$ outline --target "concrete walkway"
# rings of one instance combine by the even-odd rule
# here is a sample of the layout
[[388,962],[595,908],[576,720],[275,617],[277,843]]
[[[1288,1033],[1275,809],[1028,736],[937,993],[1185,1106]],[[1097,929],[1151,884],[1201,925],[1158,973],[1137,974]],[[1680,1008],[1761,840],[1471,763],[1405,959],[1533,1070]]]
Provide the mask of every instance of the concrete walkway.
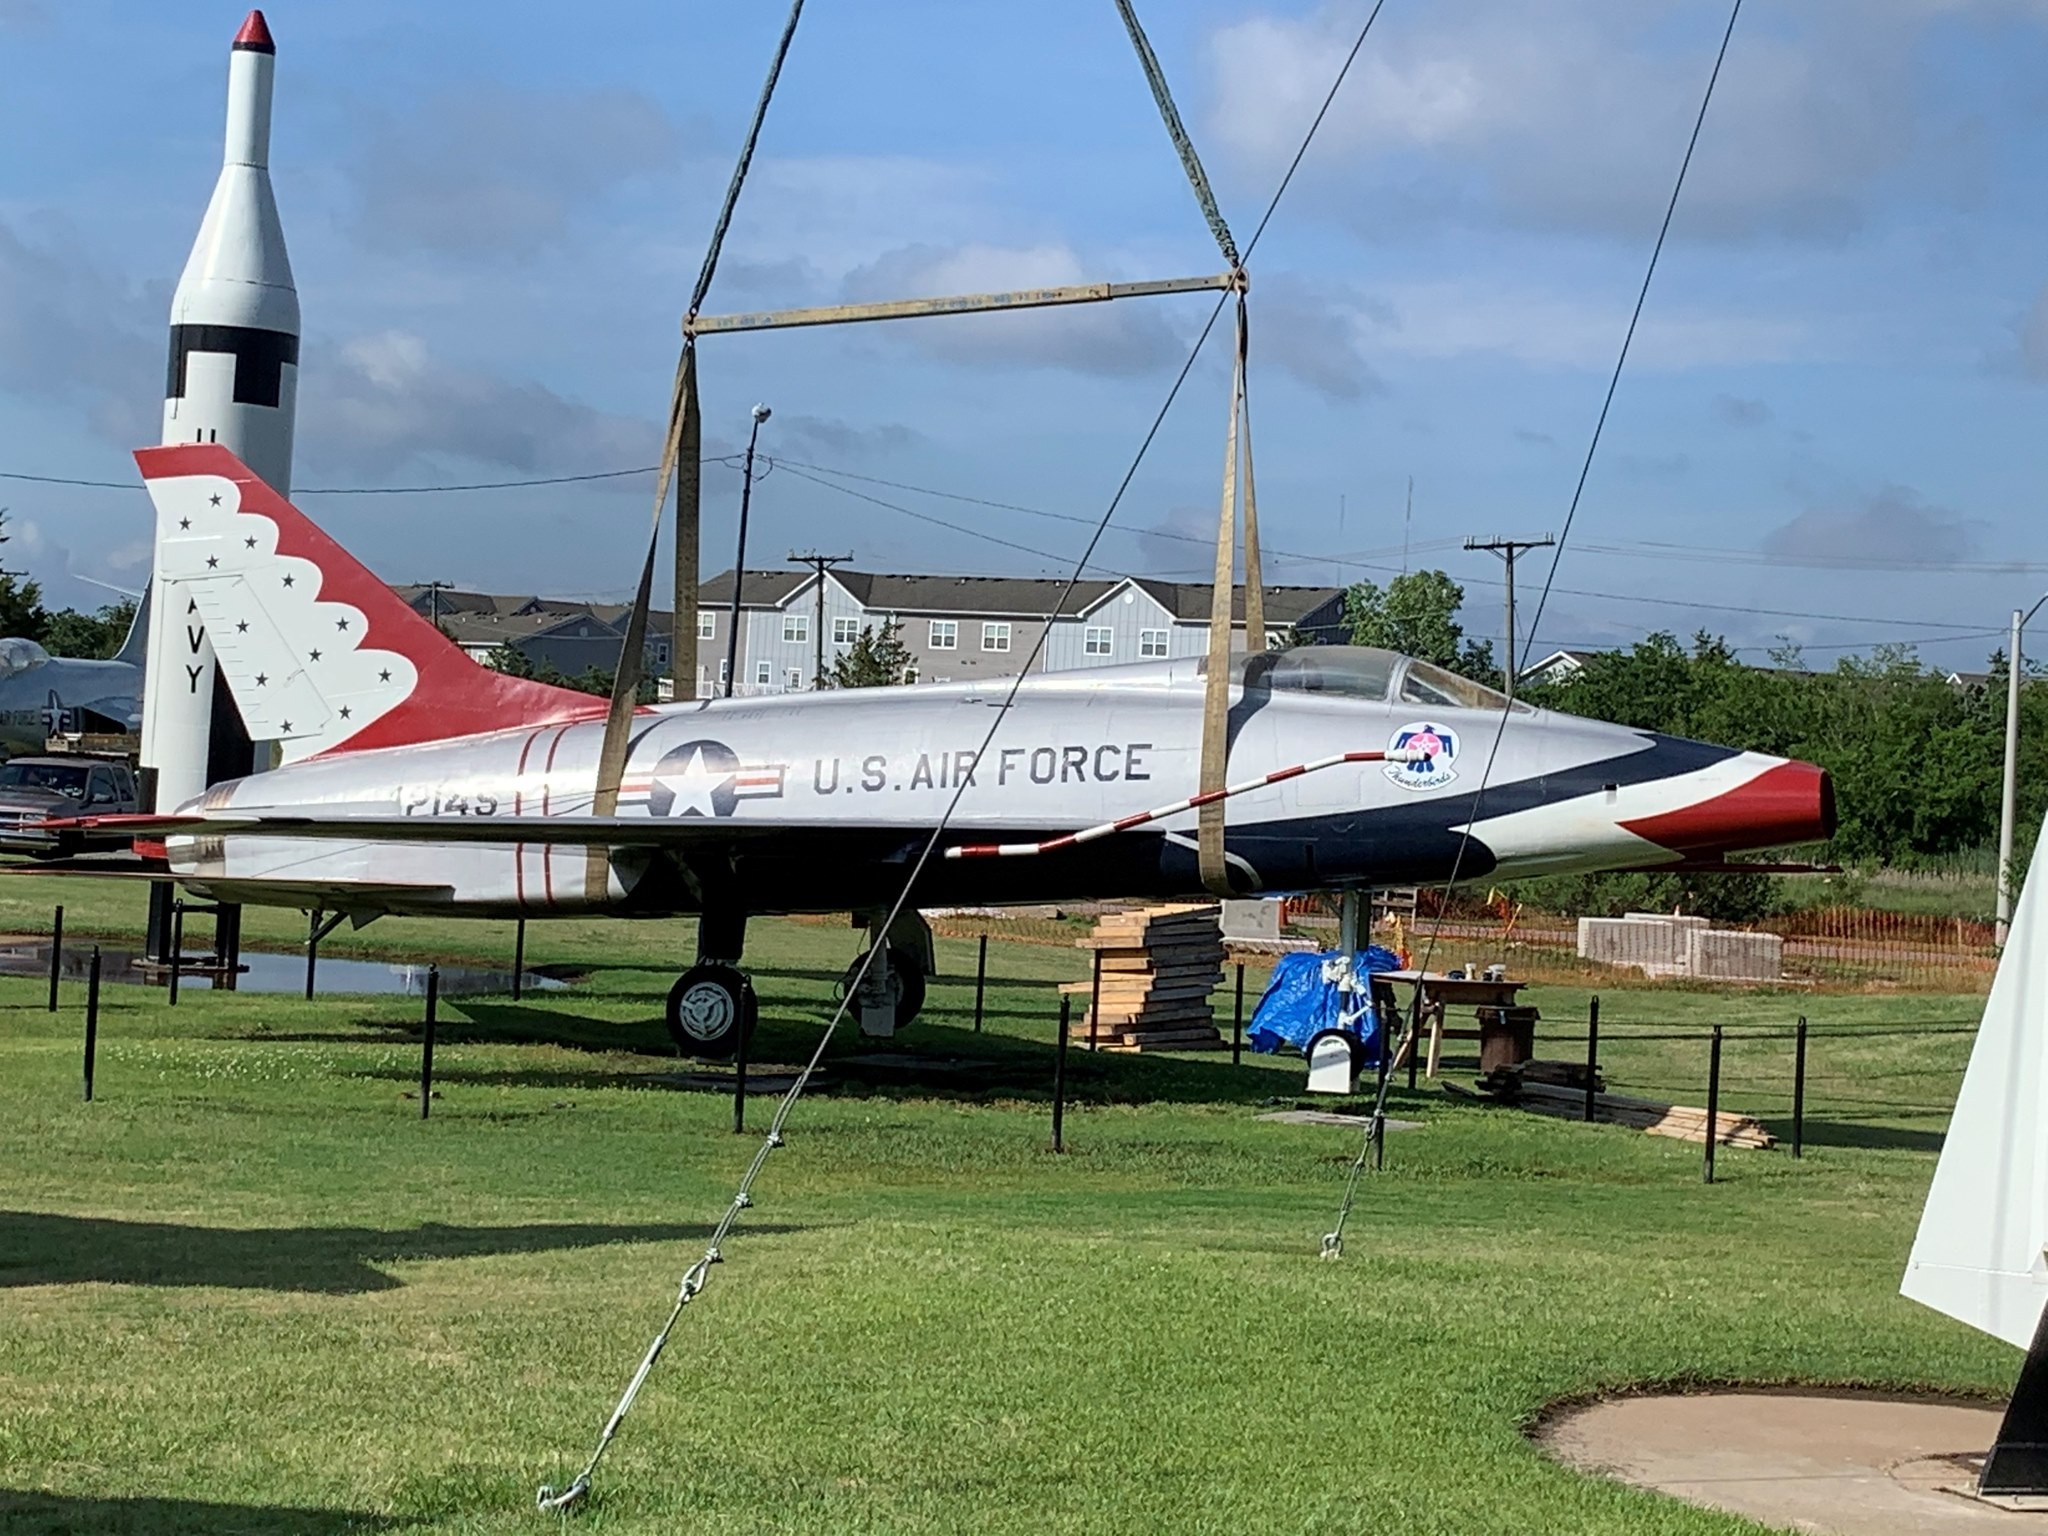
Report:
[[1725,1392],[1696,1395],[1617,1398],[1572,1411],[1545,1427],[1538,1440],[1551,1454],[1574,1466],[1788,1530],[1848,1536],[1973,1536],[1977,1533],[2048,1534],[2048,1510],[2018,1510],[1970,1497],[1982,1455],[1995,1438],[2003,1410],[1944,1402],[1766,1392]]

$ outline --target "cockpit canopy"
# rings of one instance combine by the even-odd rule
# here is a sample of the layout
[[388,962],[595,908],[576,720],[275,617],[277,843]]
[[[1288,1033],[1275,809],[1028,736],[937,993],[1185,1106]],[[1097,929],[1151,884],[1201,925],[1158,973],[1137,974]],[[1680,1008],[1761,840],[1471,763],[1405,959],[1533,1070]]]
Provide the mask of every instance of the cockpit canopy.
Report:
[[26,638],[0,638],[0,680],[11,678],[43,665],[51,659],[42,646]]
[[1501,693],[1423,660],[1380,648],[1314,645],[1234,658],[1240,681],[1252,691],[1322,694],[1372,702],[1396,701],[1429,709],[1452,708],[1499,711],[1509,705]]

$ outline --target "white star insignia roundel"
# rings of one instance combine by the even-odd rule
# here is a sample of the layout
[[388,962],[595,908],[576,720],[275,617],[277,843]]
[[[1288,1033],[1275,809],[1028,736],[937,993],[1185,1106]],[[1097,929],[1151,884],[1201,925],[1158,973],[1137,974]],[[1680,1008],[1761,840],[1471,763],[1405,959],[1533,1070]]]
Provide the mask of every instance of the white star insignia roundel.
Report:
[[655,782],[667,790],[674,798],[670,815],[696,814],[708,817],[715,814],[713,799],[715,792],[732,779],[734,771],[714,769],[706,765],[702,748],[694,750],[680,772],[657,775]]

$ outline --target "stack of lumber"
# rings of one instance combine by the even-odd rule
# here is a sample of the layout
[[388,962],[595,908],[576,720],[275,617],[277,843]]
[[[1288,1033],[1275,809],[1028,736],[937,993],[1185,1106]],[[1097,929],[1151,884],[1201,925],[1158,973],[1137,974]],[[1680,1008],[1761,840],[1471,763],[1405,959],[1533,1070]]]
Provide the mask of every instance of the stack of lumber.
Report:
[[[1099,952],[1100,966],[1100,1018],[1083,1014],[1078,1039],[1095,1038],[1099,1049],[1133,1053],[1148,1051],[1219,1049],[1226,1043],[1215,1026],[1209,997],[1221,981],[1224,956],[1217,905],[1212,904],[1156,906],[1105,916],[1078,946]],[[1093,982],[1080,982],[1063,989],[1086,997]]]
[[[1595,1094],[1593,1118],[1599,1122],[1631,1126],[1651,1134],[1704,1144],[1707,1139],[1707,1111],[1701,1107],[1674,1105],[1658,1101],[1602,1092]],[[1524,1080],[1518,1092],[1501,1100],[1535,1112],[1567,1119],[1583,1119],[1585,1098],[1583,1089],[1571,1089]],[[1775,1140],[1760,1121],[1742,1114],[1719,1112],[1715,1124],[1716,1145],[1763,1149],[1775,1147]]]

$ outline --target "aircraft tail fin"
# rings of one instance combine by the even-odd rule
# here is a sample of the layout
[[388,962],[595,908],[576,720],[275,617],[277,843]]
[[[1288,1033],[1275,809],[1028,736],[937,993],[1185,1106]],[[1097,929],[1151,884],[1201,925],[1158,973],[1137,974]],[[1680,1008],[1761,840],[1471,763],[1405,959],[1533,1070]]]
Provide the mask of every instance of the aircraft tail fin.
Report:
[[478,664],[225,448],[213,443],[139,449],[135,455],[158,512],[159,588],[152,596],[210,634],[222,673],[254,739],[279,741],[287,763],[321,753],[413,744],[480,732],[604,716],[606,700],[503,674]]
[[140,667],[146,663],[149,622],[154,583],[146,587],[133,613],[129,630],[121,646],[111,659]]
[[2048,863],[2036,861],[2025,882],[1983,1016],[1901,1286],[1902,1294],[2023,1349],[2030,1346],[2048,1298],[2048,1040]]

